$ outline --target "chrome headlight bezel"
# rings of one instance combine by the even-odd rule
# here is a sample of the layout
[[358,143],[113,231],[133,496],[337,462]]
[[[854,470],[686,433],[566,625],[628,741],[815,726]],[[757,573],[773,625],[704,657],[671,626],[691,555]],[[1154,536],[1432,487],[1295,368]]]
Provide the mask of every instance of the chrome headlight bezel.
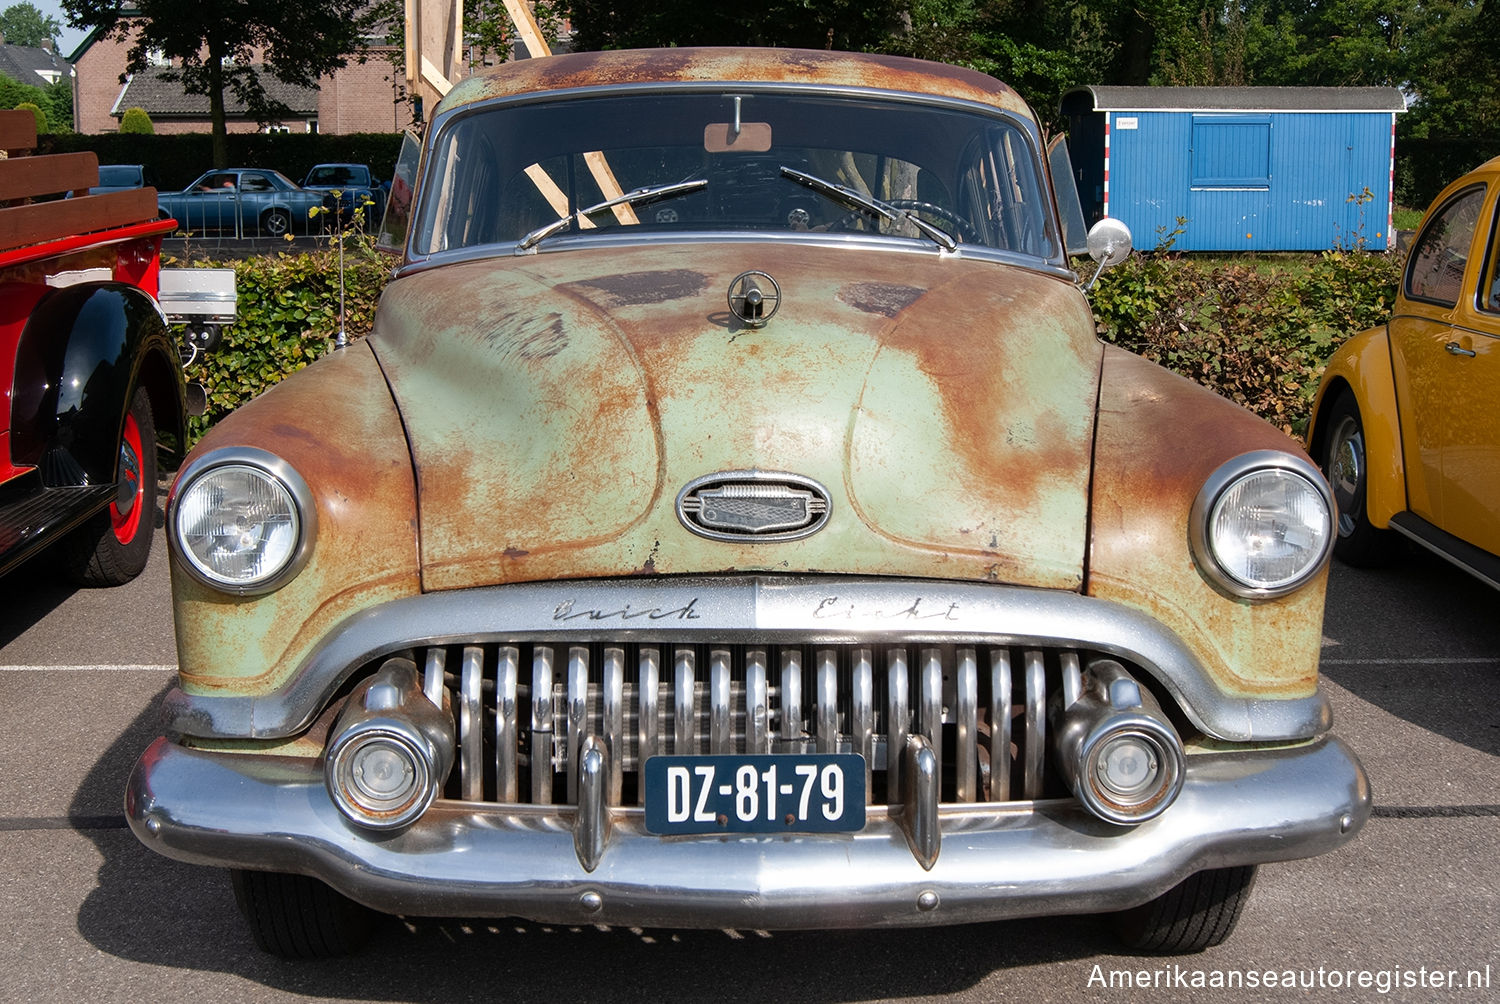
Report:
[[[260,595],[279,589],[298,574],[311,556],[317,533],[317,509],[311,490],[299,473],[282,458],[267,451],[251,447],[228,447],[208,452],[191,460],[178,474],[169,496],[166,514],[169,543],[179,565],[195,579],[214,590],[235,595]],[[181,523],[183,499],[208,475],[226,468],[241,468],[263,479],[288,495],[295,520],[295,541],[278,566],[252,579],[236,580],[220,575],[200,561],[184,539]]]
[[[1321,473],[1309,462],[1295,455],[1271,450],[1246,453],[1223,464],[1208,477],[1195,499],[1189,517],[1189,533],[1193,555],[1200,570],[1215,587],[1233,597],[1252,600],[1270,600],[1296,592],[1314,579],[1327,564],[1336,538],[1336,507],[1330,491]],[[1323,507],[1322,543],[1310,553],[1310,559],[1293,575],[1269,582],[1252,582],[1232,571],[1220,557],[1214,538],[1214,523],[1220,504],[1231,489],[1245,480],[1265,474],[1292,477],[1303,483]]]

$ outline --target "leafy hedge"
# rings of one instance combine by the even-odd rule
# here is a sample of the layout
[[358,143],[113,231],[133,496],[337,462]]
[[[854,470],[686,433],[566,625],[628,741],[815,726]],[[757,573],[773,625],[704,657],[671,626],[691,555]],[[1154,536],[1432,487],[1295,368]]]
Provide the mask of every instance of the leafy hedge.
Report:
[[1214,261],[1167,253],[1137,254],[1103,276],[1091,297],[1100,336],[1196,381],[1250,409],[1292,435],[1302,434],[1309,420],[1311,402],[1326,359],[1350,335],[1382,323],[1389,317],[1398,286],[1402,260],[1394,255],[1342,250],[1268,263],[1255,260]]
[[[334,244],[307,254],[280,253],[220,265],[234,268],[237,279],[238,316],[216,351],[197,359],[186,371],[187,381],[204,385],[209,392],[207,414],[189,420],[189,440],[196,441],[213,423],[285,377],[329,351],[338,332],[339,294],[338,247]],[[345,333],[350,340],[365,336],[370,329],[379,295],[388,277],[393,261],[370,250],[367,242],[349,239],[345,255]]]
[[[1334,250],[1311,258],[1216,261],[1167,252],[1136,254],[1101,278],[1091,295],[1100,336],[1184,375],[1241,404],[1290,433],[1302,433],[1324,361],[1345,337],[1384,322],[1393,304],[1401,263],[1395,255]],[[189,425],[194,440],[219,418],[329,350],[337,330],[338,270],[336,246],[305,254],[280,254],[237,262],[239,318],[218,350],[189,369],[187,377],[209,389],[209,412]],[[350,241],[346,257],[346,334],[352,339],[367,335],[391,262],[369,250],[367,241]]]

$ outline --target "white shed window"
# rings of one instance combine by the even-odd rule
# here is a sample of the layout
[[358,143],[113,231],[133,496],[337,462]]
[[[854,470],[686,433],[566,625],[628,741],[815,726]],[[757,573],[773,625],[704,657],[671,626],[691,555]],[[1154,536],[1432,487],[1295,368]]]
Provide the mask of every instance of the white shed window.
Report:
[[1271,124],[1269,116],[1194,115],[1192,121],[1192,187],[1197,188],[1270,188],[1270,148]]

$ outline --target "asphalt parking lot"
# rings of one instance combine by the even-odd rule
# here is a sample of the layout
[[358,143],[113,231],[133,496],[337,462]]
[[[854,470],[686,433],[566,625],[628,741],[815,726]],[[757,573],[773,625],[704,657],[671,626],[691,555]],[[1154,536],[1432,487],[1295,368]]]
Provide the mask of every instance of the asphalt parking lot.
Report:
[[124,825],[120,806],[125,774],[154,733],[155,702],[171,681],[174,656],[165,552],[159,539],[145,576],[120,590],[77,592],[48,582],[36,564],[0,582],[0,910],[11,935],[0,943],[0,999],[36,1001],[319,1001],[654,1000],[751,1002],[903,1000],[998,1001],[1495,1000],[1500,987],[1500,625],[1495,592],[1418,553],[1375,573],[1335,566],[1324,630],[1323,669],[1338,732],[1359,752],[1373,780],[1377,812],[1355,843],[1321,859],[1265,866],[1235,937],[1202,955],[1165,960],[1121,956],[1091,918],[1058,918],[913,931],[804,933],[561,928],[516,921],[415,920],[390,922],[365,953],[354,959],[297,965],[260,955],[241,928],[226,878],[215,871],[171,862],[142,848]]

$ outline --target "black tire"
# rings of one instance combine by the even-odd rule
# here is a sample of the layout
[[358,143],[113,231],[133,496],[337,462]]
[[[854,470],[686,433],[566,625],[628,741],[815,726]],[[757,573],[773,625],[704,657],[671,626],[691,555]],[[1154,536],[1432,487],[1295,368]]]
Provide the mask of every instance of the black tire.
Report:
[[299,875],[231,869],[230,875],[236,902],[258,947],[269,954],[287,958],[307,959],[336,957],[354,954],[367,942],[379,915],[337,892],[319,880]]
[[274,237],[281,237],[289,233],[291,229],[291,217],[285,210],[271,209],[264,214],[261,221],[261,227],[264,232]]
[[1342,390],[1328,410],[1322,443],[1321,468],[1331,487],[1338,509],[1334,553],[1342,562],[1357,567],[1375,567],[1388,561],[1392,552],[1391,534],[1370,524],[1367,516],[1368,458],[1361,415],[1352,391]]
[[1161,896],[1137,907],[1110,916],[1116,936],[1130,949],[1149,954],[1179,954],[1194,953],[1221,944],[1233,931],[1253,885],[1256,870],[1253,865],[1197,872]]
[[62,545],[64,568],[71,581],[90,588],[122,585],[139,575],[148,561],[154,531],[157,493],[157,462],[154,419],[146,390],[136,389],[121,434],[117,501],[74,533]]

